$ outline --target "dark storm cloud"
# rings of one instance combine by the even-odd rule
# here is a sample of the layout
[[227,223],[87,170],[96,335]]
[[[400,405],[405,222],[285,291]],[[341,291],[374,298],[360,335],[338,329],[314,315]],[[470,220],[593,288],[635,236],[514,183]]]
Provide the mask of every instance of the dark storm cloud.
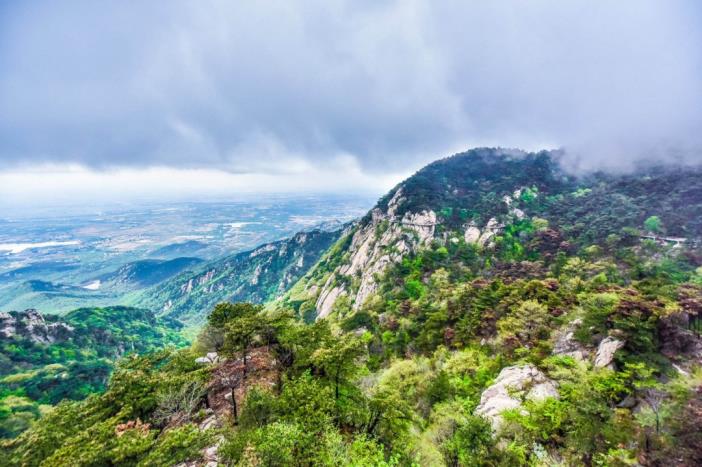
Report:
[[702,156],[702,15],[697,1],[605,1],[343,2],[232,2],[203,0],[156,2],[5,2],[0,9],[0,167],[40,163],[80,163],[91,167],[136,166],[210,167],[242,172],[286,172],[286,162],[301,159],[321,166],[340,157],[354,157],[365,170],[398,170],[476,144],[529,147],[564,146],[574,167],[625,166],[633,160],[663,157],[698,162]]

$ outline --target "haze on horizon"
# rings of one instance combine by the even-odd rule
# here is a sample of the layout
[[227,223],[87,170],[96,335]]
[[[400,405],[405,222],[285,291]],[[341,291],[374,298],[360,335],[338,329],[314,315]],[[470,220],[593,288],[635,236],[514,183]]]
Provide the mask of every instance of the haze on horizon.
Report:
[[63,201],[132,199],[259,192],[359,192],[380,194],[427,162],[475,146],[565,149],[566,163],[573,169],[627,169],[638,161],[702,162],[702,4],[694,0],[584,1],[400,1],[228,2],[219,0],[154,2],[78,1],[3,2],[0,6],[0,204],[48,204]]

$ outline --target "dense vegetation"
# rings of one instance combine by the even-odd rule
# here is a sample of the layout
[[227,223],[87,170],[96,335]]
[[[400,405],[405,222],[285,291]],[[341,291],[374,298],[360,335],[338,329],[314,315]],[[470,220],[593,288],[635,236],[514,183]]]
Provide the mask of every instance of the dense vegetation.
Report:
[[137,307],[151,309],[159,313],[174,317],[186,323],[198,326],[202,324],[208,312],[218,303],[224,301],[246,301],[261,303],[272,300],[281,295],[313,266],[324,252],[340,235],[340,231],[313,230],[309,232],[298,233],[290,239],[263,245],[251,251],[242,252],[203,264],[192,272],[180,274],[137,295],[128,300],[129,304]]
[[[428,210],[438,213],[434,235],[376,273],[374,291],[360,304],[351,300],[363,277],[343,275],[359,246],[344,235],[286,297],[268,305],[222,303],[213,308],[193,347],[125,359],[114,374],[106,392],[83,401],[62,403],[26,432],[6,445],[12,465],[171,465],[186,461],[212,461],[230,465],[488,465],[701,465],[702,459],[702,251],[699,247],[702,213],[702,184],[699,170],[658,169],[627,176],[594,175],[579,179],[562,174],[549,153],[501,155],[492,150],[480,150],[431,164],[380,201],[379,211],[387,210],[398,188],[403,192],[397,215]],[[345,285],[328,317],[315,320],[310,314],[322,293],[336,281]],[[354,230],[375,226],[370,238],[383,238],[392,220],[373,213]],[[417,232],[405,227],[385,246],[388,256]],[[467,228],[476,226],[484,231],[492,218],[496,229],[483,240],[472,239]],[[504,405],[497,413],[487,410],[498,398]],[[507,386],[499,387],[508,375],[520,375]]]
[[49,406],[64,400],[78,400],[104,390],[115,360],[126,353],[148,353],[167,345],[182,346],[187,342],[178,334],[180,324],[172,320],[159,319],[147,310],[124,307],[86,308],[73,311],[62,317],[48,315],[44,317],[34,311],[9,313],[16,321],[14,333],[0,337],[0,433],[0,437],[11,437],[22,431]]

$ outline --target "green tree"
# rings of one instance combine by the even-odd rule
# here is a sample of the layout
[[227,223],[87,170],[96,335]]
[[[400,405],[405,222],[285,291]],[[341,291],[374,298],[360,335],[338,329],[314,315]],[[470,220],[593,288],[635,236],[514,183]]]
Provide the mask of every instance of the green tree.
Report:
[[663,228],[661,219],[659,217],[654,215],[647,218],[644,222],[644,227],[647,231],[655,233],[662,233]]
[[236,318],[258,314],[263,308],[262,306],[244,302],[240,303],[232,303],[226,302],[216,305],[215,307],[208,317],[208,324],[213,327],[218,328],[223,328],[226,323]]
[[441,450],[445,461],[448,466],[481,466],[496,465],[499,457],[495,448],[492,430],[490,423],[483,418],[470,416],[464,421],[456,426],[451,436],[441,446]]
[[342,384],[346,384],[360,369],[358,359],[362,356],[366,354],[366,345],[361,339],[351,334],[342,334],[327,344],[319,348],[312,354],[311,359],[314,365],[323,370],[333,383],[334,387],[335,400],[339,400],[340,388]]
[[243,360],[243,376],[245,381],[248,371],[248,359],[249,351],[258,336],[265,328],[265,318],[260,315],[250,314],[237,317],[227,322],[225,326],[225,333],[223,351],[231,355],[237,352],[241,352]]
[[514,348],[519,346],[524,347],[531,348],[541,340],[548,336],[549,329],[548,324],[549,320],[549,316],[547,308],[535,300],[528,300],[521,303],[517,309],[510,314],[498,321],[497,326],[502,340],[510,347]]

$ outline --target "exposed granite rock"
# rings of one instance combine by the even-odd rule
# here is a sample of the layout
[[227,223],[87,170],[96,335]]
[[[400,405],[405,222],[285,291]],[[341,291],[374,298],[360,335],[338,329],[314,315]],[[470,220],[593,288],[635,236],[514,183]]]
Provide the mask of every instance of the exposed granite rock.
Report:
[[218,352],[209,352],[203,357],[199,357],[195,359],[195,362],[201,364],[215,364],[221,362],[223,359],[216,353]]
[[577,360],[584,360],[590,355],[588,349],[575,339],[574,334],[575,332],[582,323],[582,319],[576,319],[567,325],[567,326],[556,333],[553,351],[553,355],[563,355],[572,357]]
[[615,353],[625,345],[625,342],[610,336],[608,336],[600,342],[596,354],[594,364],[596,368],[606,367],[609,368],[613,368],[613,361]]
[[[353,308],[358,309],[377,289],[376,277],[384,272],[389,265],[397,263],[408,253],[428,243],[434,238],[437,222],[436,214],[431,209],[418,212],[407,212],[400,219],[397,213],[400,205],[404,200],[401,187],[390,200],[385,211],[377,208],[372,211],[370,221],[357,229],[353,235],[349,249],[350,256],[348,261],[336,269],[327,280],[317,299],[316,306],[318,318],[324,318],[330,313],[336,300],[341,296],[350,293]],[[344,285],[337,285],[338,276],[360,279],[358,289],[350,292]]]
[[60,340],[64,340],[68,338],[72,335],[74,328],[66,323],[58,322],[51,323],[46,321],[43,315],[35,309],[29,309],[21,312],[0,313],[0,339],[10,339],[16,336],[34,341],[41,344],[50,344]]
[[499,233],[504,226],[498,222],[496,218],[492,217],[488,222],[484,228],[477,243],[481,246],[489,245],[490,240]]
[[480,237],[481,233],[480,229],[473,225],[469,225],[466,229],[464,236],[466,243],[477,243]]
[[498,430],[502,422],[501,413],[507,410],[521,408],[524,401],[529,400],[540,401],[550,397],[559,398],[556,384],[535,367],[530,365],[514,366],[505,368],[501,371],[494,383],[483,392],[480,403],[476,409],[474,414],[483,416],[489,419],[494,430]]
[[215,467],[222,465],[218,450],[224,440],[223,436],[219,436],[214,444],[205,448],[201,452],[201,459],[182,462],[175,465],[175,467]]
[[332,309],[334,304],[339,297],[346,294],[346,291],[343,285],[336,285],[331,288],[331,283],[336,277],[332,274],[324,285],[316,303],[317,315],[318,319],[327,317]]
[[0,312],[0,337],[5,338],[10,338],[16,334],[16,321],[14,317],[10,313],[4,312]]

